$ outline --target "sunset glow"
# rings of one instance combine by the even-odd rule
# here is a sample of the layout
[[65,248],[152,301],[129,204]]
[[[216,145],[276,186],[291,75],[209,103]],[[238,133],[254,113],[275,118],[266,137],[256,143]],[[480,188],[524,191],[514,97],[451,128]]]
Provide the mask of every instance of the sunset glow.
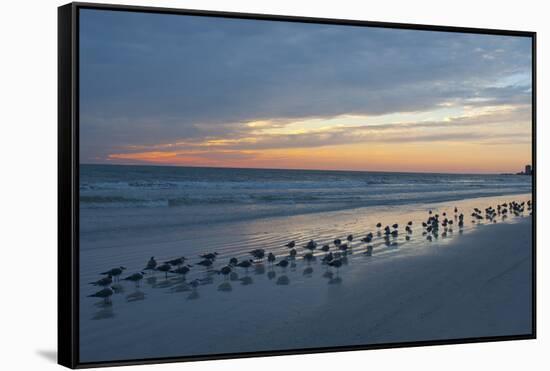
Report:
[[82,64],[81,159],[85,163],[134,164],[229,167],[474,173],[518,172],[531,162],[531,48],[528,38],[362,28],[277,22],[240,22],[228,19],[213,21],[207,18],[188,17],[186,23],[178,19],[150,17],[143,23],[139,14],[118,15],[117,24],[125,23],[126,31],[138,26],[141,32],[121,32],[106,15],[91,13],[84,23],[81,44]]

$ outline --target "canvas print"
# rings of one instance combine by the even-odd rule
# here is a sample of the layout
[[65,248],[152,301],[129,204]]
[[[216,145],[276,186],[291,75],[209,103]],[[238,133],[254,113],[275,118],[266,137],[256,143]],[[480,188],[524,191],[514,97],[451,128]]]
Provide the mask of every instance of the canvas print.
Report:
[[532,152],[532,42],[531,37],[154,13],[81,8],[79,15],[79,350],[80,363],[312,349],[532,334],[533,329]]

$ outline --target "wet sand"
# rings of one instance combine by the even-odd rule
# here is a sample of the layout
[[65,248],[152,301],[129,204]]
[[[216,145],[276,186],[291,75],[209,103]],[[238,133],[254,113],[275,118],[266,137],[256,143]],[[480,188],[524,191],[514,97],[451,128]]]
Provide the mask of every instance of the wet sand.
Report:
[[[369,208],[258,221],[220,227],[215,225],[182,231],[173,231],[149,239],[121,240],[101,237],[82,243],[96,246],[82,251],[81,320],[81,361],[85,361],[148,357],[160,357],[303,348],[518,334],[531,332],[531,219],[528,215],[500,220],[495,224],[473,223],[468,219],[462,233],[456,227],[448,236],[429,243],[422,234],[421,222],[427,215],[427,210],[449,211],[456,206],[466,214],[473,206],[483,208],[507,200],[528,199],[528,195],[465,200],[445,205],[410,205],[391,208]],[[309,263],[298,257],[288,268],[272,267],[267,263],[256,264],[248,270],[238,269],[238,280],[225,279],[212,271],[195,265],[186,282],[172,275],[165,279],[164,273],[149,274],[139,288],[127,282],[117,285],[120,290],[110,304],[84,297],[94,289],[84,283],[96,279],[100,271],[120,264],[128,266],[128,274],[141,269],[152,254],[160,261],[180,255],[188,256],[195,264],[199,253],[213,250],[220,252],[215,268],[225,265],[230,256],[244,257],[251,248],[260,247],[275,253],[279,260],[289,252],[283,245],[289,240],[296,239],[300,257],[305,251],[301,247],[312,237],[321,245],[337,237],[344,238],[349,233],[355,234],[352,252],[346,256],[346,264],[337,270],[321,263],[322,252],[316,252],[317,259]],[[413,232],[407,242],[403,232],[396,239],[397,247],[388,247],[376,238],[372,257],[365,254],[365,245],[358,240],[370,231],[376,232],[375,224],[378,219],[385,225],[396,221],[403,227],[407,220],[414,220]],[[196,288],[189,287],[188,281],[200,278],[202,283]]]

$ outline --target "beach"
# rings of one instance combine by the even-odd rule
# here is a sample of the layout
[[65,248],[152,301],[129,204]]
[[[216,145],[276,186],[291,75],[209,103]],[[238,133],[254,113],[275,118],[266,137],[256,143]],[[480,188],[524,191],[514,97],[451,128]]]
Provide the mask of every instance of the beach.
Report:
[[[375,196],[360,203],[332,202],[339,191],[314,191],[300,183],[308,194],[322,194],[331,201],[321,204],[318,199],[288,202],[289,183],[276,192],[284,202],[268,203],[203,203],[173,207],[81,207],[80,357],[82,362],[119,359],[197,355],[377,344],[397,342],[527,334],[531,332],[531,218],[527,210],[517,215],[499,215],[492,221],[470,217],[472,211],[511,202],[528,202],[532,196],[523,189],[531,185],[522,178],[499,178],[494,184],[509,182],[499,188],[482,189],[471,184],[464,186],[465,178],[450,177],[441,188],[458,183],[457,190],[444,196],[439,188],[418,197],[408,174],[406,184],[401,179],[371,187]],[[120,265],[126,268],[121,278],[142,270],[152,255],[161,263],[184,255],[192,267],[186,277],[148,270],[139,285],[123,280],[114,283],[115,293],[109,302],[86,296],[97,290],[88,283],[101,277],[99,273]],[[241,261],[253,258],[248,252],[259,247],[276,255],[276,262],[256,261],[248,268],[233,267],[234,277],[217,274],[234,257]],[[323,263],[322,245],[329,244],[331,253],[343,253],[333,244],[336,238],[344,240],[352,233],[353,238],[342,258],[342,267],[331,267]],[[430,242],[423,224],[431,212],[455,221]],[[377,223],[390,226],[398,224],[399,234],[387,241]],[[212,267],[201,267],[199,254],[218,252]],[[318,243],[310,261],[303,258],[310,251],[304,248],[312,238]],[[295,241],[297,257],[289,259],[288,241]],[[226,183],[209,186],[228,197]],[[240,198],[246,190],[240,182],[231,182],[231,188],[236,185]],[[465,216],[464,227],[458,228],[456,216],[462,212]],[[370,231],[374,239],[369,244],[360,240]],[[377,202],[393,196],[404,202]],[[143,196],[142,184],[138,194],[133,190],[133,200]],[[282,260],[289,260],[289,267],[276,266]],[[397,193],[398,189],[410,189],[410,195]],[[120,202],[120,195],[110,195],[112,202]],[[174,193],[174,187],[162,182],[162,186]],[[408,222],[412,222],[410,234],[404,231]],[[194,197],[207,197],[194,189]],[[423,176],[433,184],[433,176]],[[367,253],[367,245],[372,245],[372,253]],[[124,188],[119,181],[116,189]],[[314,210],[306,209],[309,202]],[[275,185],[266,187],[272,192]],[[418,184],[422,176],[415,176]]]

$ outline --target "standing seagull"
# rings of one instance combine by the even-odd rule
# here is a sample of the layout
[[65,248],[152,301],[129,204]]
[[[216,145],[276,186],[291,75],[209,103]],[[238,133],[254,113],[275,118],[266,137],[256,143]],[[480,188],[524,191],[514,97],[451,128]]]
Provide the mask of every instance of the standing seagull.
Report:
[[157,263],[153,255],[148,262],[144,270],[155,270]]
[[172,273],[179,274],[185,276],[190,270],[191,265],[185,265],[187,266],[182,266],[177,268],[177,269],[169,271]]
[[100,273],[103,275],[109,275],[113,277],[115,281],[117,281],[119,277],[126,268],[122,266],[116,268],[114,268],[108,271]]
[[256,250],[252,250],[250,253],[254,258],[261,261],[264,258],[265,254],[265,250],[263,249],[254,249]]
[[245,268],[246,273],[248,273],[248,267],[249,269],[252,265],[253,261],[251,260],[246,260],[239,262],[237,265],[238,267]]
[[114,289],[111,287],[107,287],[93,294],[87,296],[90,297],[94,297],[103,298],[106,304],[110,302],[110,298],[114,293]]
[[139,283],[143,278],[145,274],[144,272],[138,272],[140,273],[135,273],[123,279],[124,280],[135,282],[136,286],[139,286]]
[[165,278],[167,278],[167,275],[168,273],[171,269],[171,265],[167,263],[164,263],[156,268],[156,270],[160,271],[165,273]]
[[314,240],[310,240],[305,247],[307,249],[312,250],[316,249],[317,245],[317,244]]
[[215,260],[218,254],[217,252],[212,252],[214,253],[209,253],[200,255],[201,258],[206,259],[213,261]]
[[186,258],[185,257],[181,257],[179,258],[173,259],[166,262],[167,263],[173,266],[180,266],[185,262]]
[[113,282],[112,277],[113,276],[109,275],[108,276],[93,282],[88,283],[91,284],[95,286],[104,286],[102,287],[108,286]]

